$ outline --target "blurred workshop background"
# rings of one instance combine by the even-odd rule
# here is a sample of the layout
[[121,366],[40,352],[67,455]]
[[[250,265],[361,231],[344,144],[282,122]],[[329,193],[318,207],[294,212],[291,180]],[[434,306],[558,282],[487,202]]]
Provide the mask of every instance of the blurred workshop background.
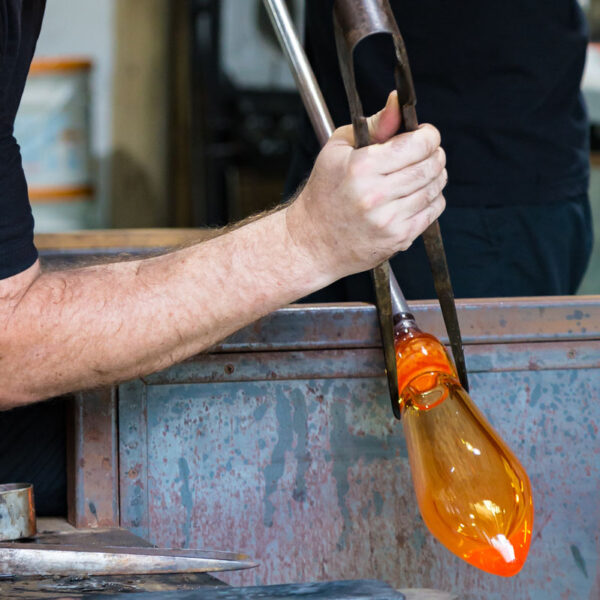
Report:
[[[301,103],[284,59],[280,52],[260,0],[77,0],[49,0],[35,61],[16,125],[16,135],[21,143],[38,233],[104,228],[198,227],[223,225],[275,204],[280,199]],[[591,126],[591,193],[596,235],[600,238],[600,42],[600,1],[581,1],[589,18],[591,40],[583,86],[588,104]],[[597,240],[588,273],[579,291],[584,294],[600,293],[600,244]],[[287,0],[300,29],[303,21],[303,0]]]

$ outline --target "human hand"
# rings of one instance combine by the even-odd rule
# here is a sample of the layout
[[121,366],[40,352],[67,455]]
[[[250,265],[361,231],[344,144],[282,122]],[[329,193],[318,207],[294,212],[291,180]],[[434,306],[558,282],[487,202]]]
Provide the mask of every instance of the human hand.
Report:
[[347,126],[337,129],[320,154],[308,182],[297,198],[287,209],[287,225],[291,236],[318,265],[335,279],[374,267],[398,251],[405,250],[444,210],[445,202],[442,192],[447,180],[445,153],[440,146],[440,134],[432,125],[422,125],[417,131],[394,135],[400,125],[400,114],[396,92],[389,97],[385,108],[368,120],[373,145],[360,149],[354,149],[353,127]]

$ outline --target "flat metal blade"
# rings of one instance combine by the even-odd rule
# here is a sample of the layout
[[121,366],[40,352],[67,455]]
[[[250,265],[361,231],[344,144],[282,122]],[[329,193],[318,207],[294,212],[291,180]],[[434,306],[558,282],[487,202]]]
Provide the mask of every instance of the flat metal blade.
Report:
[[256,562],[241,554],[211,551],[150,548],[113,547],[93,548],[76,546],[13,543],[0,545],[0,574],[19,576],[39,575],[50,576],[95,575],[129,575],[167,573],[198,573],[246,569],[258,566]]

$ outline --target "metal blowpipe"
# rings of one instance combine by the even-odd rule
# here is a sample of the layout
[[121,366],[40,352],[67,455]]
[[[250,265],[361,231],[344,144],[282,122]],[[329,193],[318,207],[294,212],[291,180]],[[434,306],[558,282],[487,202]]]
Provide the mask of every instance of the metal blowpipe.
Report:
[[[318,140],[321,146],[325,145],[333,133],[335,128],[334,124],[313,71],[298,37],[290,15],[284,0],[264,0],[264,4],[273,25],[276,34],[289,64],[301,97]],[[390,269],[390,280],[392,291],[392,307],[395,314],[410,312],[407,302],[394,275]]]

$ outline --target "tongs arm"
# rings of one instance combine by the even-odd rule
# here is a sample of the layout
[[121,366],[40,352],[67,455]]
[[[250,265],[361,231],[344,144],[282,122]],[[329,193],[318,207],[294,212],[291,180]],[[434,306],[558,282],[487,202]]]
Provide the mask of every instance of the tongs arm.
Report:
[[[416,108],[416,95],[404,42],[399,30],[388,0],[336,0],[334,6],[334,22],[339,61],[349,103],[358,148],[370,144],[368,128],[356,84],[354,66],[354,53],[358,45],[367,38],[376,34],[386,34],[392,38],[395,56],[395,78],[402,119],[401,130],[414,132],[418,127]],[[452,287],[439,223],[435,221],[423,234],[423,239],[448,335],[458,375],[464,388],[468,390],[468,380],[460,330]],[[377,284],[377,278],[386,278],[382,272],[374,270],[377,299],[390,391],[394,384],[391,379],[396,377],[394,352],[393,369],[391,355],[394,349],[389,346],[390,337],[385,330],[392,327],[392,316],[387,314],[391,301],[389,291]],[[392,405],[396,396],[392,395]]]

